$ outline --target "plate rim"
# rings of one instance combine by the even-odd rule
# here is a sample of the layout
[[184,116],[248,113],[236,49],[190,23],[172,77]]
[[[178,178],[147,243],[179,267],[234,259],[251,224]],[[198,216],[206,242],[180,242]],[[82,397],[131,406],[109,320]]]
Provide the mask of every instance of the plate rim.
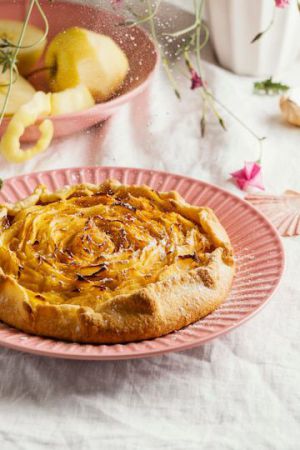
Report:
[[[276,282],[267,298],[252,310],[225,328],[213,332],[201,338],[193,338],[191,343],[178,342],[173,346],[161,348],[148,348],[146,354],[144,350],[137,350],[128,354],[126,350],[117,354],[107,354],[67,353],[64,349],[60,354],[56,351],[34,348],[23,345],[19,343],[3,342],[1,338],[2,331],[8,328],[15,330],[21,335],[27,338],[37,338],[45,341],[50,340],[70,346],[74,344],[84,347],[104,347],[125,346],[129,344],[133,344],[137,345],[146,342],[156,341],[154,339],[163,339],[166,335],[158,338],[141,341],[122,344],[84,344],[74,343],[36,335],[31,335],[8,325],[0,321],[0,347],[7,348],[30,354],[60,359],[105,361],[135,359],[156,356],[168,353],[182,351],[200,346],[212,340],[237,328],[252,318],[266,306],[277,291],[285,271],[286,265],[285,253],[282,241],[278,232],[274,226],[265,215],[244,199],[229,191],[212,183],[188,176],[182,174],[149,168],[143,168],[123,166],[78,166],[45,170],[27,173],[4,179],[4,183],[33,176],[39,176],[43,174],[54,174],[55,172],[78,171],[104,171],[119,170],[123,172],[127,170],[145,173],[156,174],[164,176],[174,176],[180,179],[184,179],[192,183],[199,183],[203,186],[209,187],[221,192],[247,207],[269,227],[277,244],[280,255],[280,265]],[[183,328],[188,329],[193,323]]]

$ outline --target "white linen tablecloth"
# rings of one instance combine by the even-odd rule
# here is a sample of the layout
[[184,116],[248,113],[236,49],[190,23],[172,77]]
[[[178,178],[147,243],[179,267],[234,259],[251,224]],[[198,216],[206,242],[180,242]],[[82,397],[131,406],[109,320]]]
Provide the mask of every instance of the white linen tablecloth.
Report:
[[[270,303],[254,318],[236,330],[199,348],[179,353],[138,360],[110,362],[88,362],[61,360],[35,356],[0,348],[0,446],[1,450],[20,449],[111,449],[138,450],[142,449],[177,450],[185,449],[226,450],[297,450],[300,444],[299,355],[300,292],[300,237],[283,239],[286,256],[286,270],[280,287]],[[4,178],[33,171],[84,165],[110,165],[144,167],[180,173],[217,184],[239,195],[243,195],[228,179],[228,174],[242,166],[244,161],[257,159],[257,147],[254,139],[224,112],[228,130],[224,133],[210,116],[205,139],[200,138],[200,95],[185,89],[181,103],[176,99],[166,80],[164,73],[160,70],[150,90],[123,108],[107,122],[86,132],[54,143],[48,151],[22,166],[12,165],[0,160],[0,177]],[[213,64],[205,63],[206,77],[217,96],[259,133],[267,136],[263,163],[265,183],[269,192],[279,193],[287,189],[300,189],[300,131],[283,123],[280,118],[277,97],[259,97],[252,94],[252,80],[233,75]],[[280,76],[286,83],[296,84],[300,64]],[[187,84],[183,77],[178,83]]]

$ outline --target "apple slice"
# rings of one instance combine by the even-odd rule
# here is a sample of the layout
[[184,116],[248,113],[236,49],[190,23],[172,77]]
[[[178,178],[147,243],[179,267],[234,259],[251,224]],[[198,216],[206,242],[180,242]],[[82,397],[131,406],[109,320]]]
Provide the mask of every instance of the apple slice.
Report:
[[27,127],[33,124],[42,117],[50,114],[51,108],[50,94],[39,91],[34,94],[30,101],[20,107],[13,116],[8,124],[0,142],[0,151],[5,158],[10,162],[21,163],[29,160],[39,153],[47,149],[53,137],[54,129],[51,120],[47,119],[43,120],[39,125],[40,136],[36,143],[30,148],[25,151],[21,149],[20,139]]
[[87,87],[83,85],[80,85],[74,88],[70,88],[60,92],[51,94],[51,115],[67,114],[80,111],[94,106],[95,102],[90,92]]
[[[32,46],[34,47],[20,49],[17,60],[18,60],[17,64],[19,72],[23,75],[28,74],[41,56],[46,45],[46,39],[42,40],[44,32],[40,29],[32,25],[28,25],[26,29],[22,44],[23,47]],[[16,45],[22,30],[23,22],[19,21],[0,19],[0,39],[5,39]]]
[[[18,74],[15,81],[12,85],[11,92],[5,114],[7,116],[13,115],[21,106],[31,100],[36,91],[31,84]],[[9,82],[9,71],[2,73],[0,71],[0,111],[2,110],[7,92],[8,88],[7,85]]]
[[55,92],[74,87],[80,84],[85,85],[90,91],[96,101],[100,102],[109,99],[121,86],[127,74],[129,68],[129,64],[126,55],[114,40],[107,36],[93,32],[84,28],[74,27],[66,30],[56,35],[50,44],[46,52],[45,59],[45,65],[52,68],[49,74],[49,79],[50,89]]

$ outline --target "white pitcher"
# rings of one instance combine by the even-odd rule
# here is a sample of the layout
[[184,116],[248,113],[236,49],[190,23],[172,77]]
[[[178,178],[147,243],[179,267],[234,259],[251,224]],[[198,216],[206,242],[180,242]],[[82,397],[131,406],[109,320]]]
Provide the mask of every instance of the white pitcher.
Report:
[[274,75],[287,68],[300,55],[300,15],[297,4],[297,0],[291,0],[290,5],[285,8],[276,8],[273,25],[267,33],[254,43],[250,43],[256,34],[266,29],[272,19],[275,0],[206,0],[206,16],[209,26],[211,39],[217,58],[222,66],[238,74],[260,76]]

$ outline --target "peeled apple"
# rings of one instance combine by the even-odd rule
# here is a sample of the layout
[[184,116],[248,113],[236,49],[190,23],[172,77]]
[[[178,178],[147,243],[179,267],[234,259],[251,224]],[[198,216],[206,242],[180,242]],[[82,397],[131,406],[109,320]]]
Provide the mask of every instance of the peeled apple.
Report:
[[[41,56],[46,46],[46,39],[43,39],[44,31],[32,25],[27,25],[24,37],[22,43],[22,47],[31,47],[29,48],[23,48],[19,50],[17,58],[17,64],[20,75],[27,75],[32,69]],[[5,39],[16,45],[18,42],[23,26],[23,22],[11,20],[1,19],[0,22],[0,39]]]
[[107,36],[82,28],[76,27],[72,27],[56,35],[50,43],[45,54],[45,63],[46,67],[50,67],[49,74],[49,83],[51,91],[56,92],[77,86],[79,84],[85,85],[89,90],[96,101],[100,102],[108,100],[121,86],[129,70],[129,65],[128,60],[124,52],[114,40]]
[[[10,95],[5,113],[6,116],[10,116],[14,114],[21,106],[31,100],[36,91],[31,84],[20,75],[16,75],[16,79],[12,85]],[[2,110],[5,100],[8,89],[7,83],[8,85],[10,77],[8,70],[2,74],[0,70],[0,111]]]

